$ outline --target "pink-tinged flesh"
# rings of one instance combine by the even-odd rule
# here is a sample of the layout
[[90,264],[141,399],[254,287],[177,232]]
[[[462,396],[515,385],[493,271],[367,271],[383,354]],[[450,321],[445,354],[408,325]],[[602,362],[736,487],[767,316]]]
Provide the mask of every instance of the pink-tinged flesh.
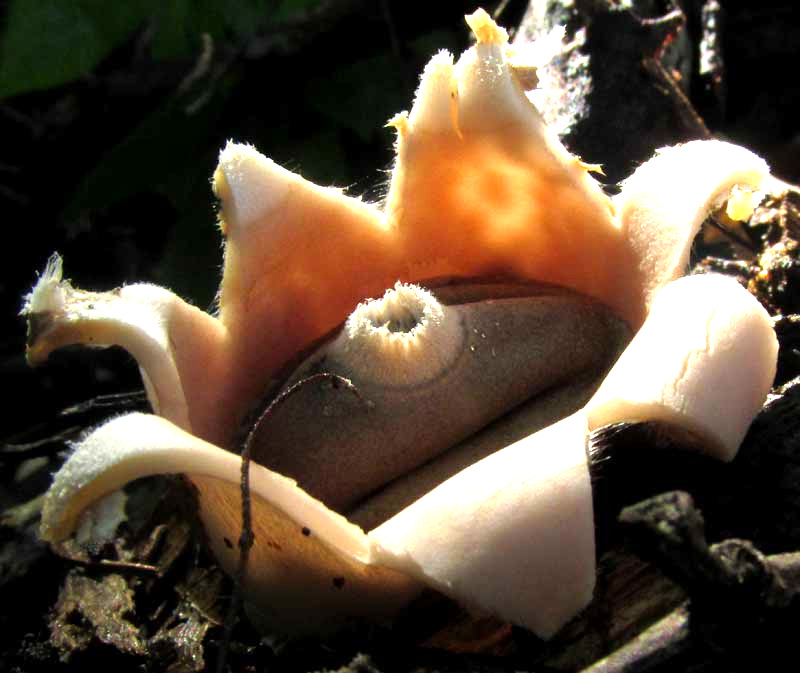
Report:
[[[23,312],[29,319],[28,362],[35,365],[45,361],[51,352],[64,346],[78,343],[96,347],[118,345],[130,352],[139,365],[149,398],[155,412],[200,435],[214,437],[214,429],[205,422],[213,414],[215,385],[227,367],[224,331],[216,320],[159,286],[141,284],[126,286],[110,292],[90,292],[74,288],[62,278],[62,260],[55,254],[27,299]],[[203,367],[196,367],[196,361],[203,361]]]
[[762,407],[774,379],[778,345],[769,315],[756,299],[733,279],[710,274],[682,278],[667,285],[656,295],[647,320],[606,378],[586,409],[591,430],[613,422],[658,420],[677,425],[703,438],[708,452],[725,461],[733,458],[753,418]]
[[[255,545],[251,550],[245,581],[245,594],[262,626],[299,631],[319,630],[348,617],[383,617],[393,614],[428,585],[473,606],[549,636],[590,599],[594,578],[594,540],[590,484],[586,454],[586,420],[580,413],[499,452],[449,480],[369,535],[298,488],[293,481],[252,463],[250,477]],[[131,413],[108,422],[82,441],[56,477],[43,513],[42,536],[56,544],[77,527],[80,511],[131,480],[155,474],[184,473],[197,487],[201,514],[212,551],[228,573],[236,573],[239,551],[235,541],[241,526],[240,459],[191,435],[161,418]],[[567,563],[552,545],[569,545],[572,551]]]
[[[691,143],[659,149],[654,158],[642,165],[624,182],[622,191],[614,200],[619,215],[623,233],[635,255],[636,263],[630,272],[643,293],[644,302],[639,309],[638,323],[643,320],[660,288],[670,281],[678,278],[686,272],[691,246],[698,230],[709,213],[722,205],[731,193],[742,189],[756,192],[770,171],[764,160],[742,147],[721,141],[692,141]],[[749,218],[750,212],[746,209],[736,214],[741,219]]]
[[409,574],[466,603],[493,612],[544,637],[552,636],[562,625],[590,602],[595,580],[594,526],[590,478],[586,452],[587,426],[585,416],[579,412],[496,453],[459,473],[369,534],[371,540],[379,545],[375,560]]
[[[392,613],[419,593],[420,585],[410,578],[393,570],[371,564],[371,545],[362,530],[306,494],[290,479],[251,463],[250,476],[255,543],[247,569],[245,597],[259,607],[264,625],[271,614],[272,627],[303,631],[325,628],[329,620],[360,616],[381,617]],[[241,529],[240,457],[202,441],[158,416],[131,414],[113,419],[86,437],[57,474],[42,513],[41,537],[56,544],[71,534],[79,522],[80,513],[97,500],[136,479],[157,474],[184,473],[197,487],[200,509],[211,550],[229,573],[235,574],[238,560],[238,533]]]

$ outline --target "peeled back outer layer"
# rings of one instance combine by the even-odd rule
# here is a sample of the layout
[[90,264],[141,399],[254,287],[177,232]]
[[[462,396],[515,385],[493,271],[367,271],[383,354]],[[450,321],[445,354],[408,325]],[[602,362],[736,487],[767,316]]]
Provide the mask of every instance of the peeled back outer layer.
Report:
[[590,478],[586,453],[587,430],[585,416],[580,412],[522,440],[467,468],[370,533],[371,540],[378,544],[376,562],[397,568],[464,602],[497,613],[509,621],[526,626],[542,637],[549,637],[591,600],[595,579],[595,550]]
[[255,463],[250,470],[255,539],[243,587],[264,625],[287,630],[312,630],[351,616],[384,616],[406,603],[427,585],[549,637],[590,599],[594,580],[593,523],[586,439],[589,429],[610,421],[665,419],[703,437],[712,451],[728,458],[765,395],[774,369],[774,335],[767,316],[734,282],[695,277],[668,285],[684,271],[690,242],[709,210],[720,206],[732,189],[757,190],[767,170],[763,162],[745,149],[716,141],[691,143],[664,151],[638,169],[612,204],[588,175],[588,166],[568,153],[544,124],[508,65],[504,33],[480,10],[468,18],[479,42],[456,62],[441,52],[426,66],[411,113],[396,116],[397,159],[385,210],[311,183],[281,168],[249,146],[230,143],[221,154],[214,180],[226,243],[219,318],[207,316],[162,288],[143,285],[106,294],[72,289],[55,261],[25,301],[30,329],[29,358],[35,362],[66,343],[122,344],[139,360],[157,416],[134,414],[112,420],[81,441],[55,478],[43,511],[42,536],[56,544],[71,534],[86,507],[131,480],[152,474],[183,473],[197,487],[200,514],[214,555],[229,573],[236,572],[242,507],[239,480],[241,459],[232,452],[241,424],[287,363],[343,322],[360,301],[379,296],[396,283],[486,277],[556,285],[604,306],[635,332],[649,319],[589,405],[538,433],[528,435],[458,473],[367,534],[283,476]]
[[[297,487],[293,481],[257,465],[251,465],[254,531],[258,542],[252,550],[247,572],[248,593],[264,626],[298,630],[322,628],[331,620],[351,616],[378,616],[393,612],[427,584],[470,605],[495,613],[547,637],[590,600],[594,581],[594,538],[591,489],[586,451],[588,424],[600,400],[617,414],[608,414],[607,422],[642,420],[642,414],[630,415],[631,395],[615,400],[612,388],[602,388],[585,410],[513,444],[457,474],[367,535]],[[79,513],[88,505],[133,479],[158,473],[185,472],[198,488],[202,516],[214,554],[229,571],[236,567],[238,552],[229,542],[240,528],[240,458],[202,441],[157,417],[135,414],[112,420],[81,443],[57,476],[44,507],[42,536],[56,542],[74,530]],[[758,303],[732,279],[697,276],[674,282],[662,291],[640,336],[657,340],[644,350],[653,354],[662,338],[656,327],[679,320],[687,297],[705,295],[720,302],[718,319],[703,324],[704,343],[719,344],[730,338],[745,345],[732,354],[727,348],[698,349],[706,360],[702,368],[679,366],[653,370],[654,381],[664,388],[684,386],[692,391],[723,383],[729,396],[741,383],[747,396],[735,404],[735,411],[750,419],[763,402],[774,366],[775,340],[769,319]],[[647,419],[662,419],[695,430],[704,412],[679,397],[643,395]],[[712,451],[730,441],[727,425],[718,419],[698,431]],[[732,357],[745,353],[761,364],[755,379],[748,379],[748,368],[721,376]],[[630,371],[623,356],[607,378],[610,382]],[[628,381],[647,377],[639,366]]]
[[[591,492],[585,446],[586,420],[580,413],[499,452],[454,477],[368,535],[299,489],[292,481],[255,464],[250,469],[255,545],[251,551],[246,576],[247,600],[253,603],[263,626],[299,631],[316,630],[345,617],[390,615],[427,585],[529,628],[547,638],[590,600],[594,581],[594,544]],[[199,491],[202,515],[213,552],[227,569],[236,568],[238,549],[227,546],[241,528],[240,461],[237,456],[207,444],[156,417],[132,413],[109,422],[84,440],[56,477],[43,513],[42,537],[56,543],[73,531],[80,511],[122,485],[140,477],[169,472],[187,472]],[[565,562],[560,545],[569,545],[569,560]]]
[[755,413],[759,410],[774,379],[778,345],[768,314],[755,298],[731,278],[709,275],[682,278],[667,285],[656,295],[648,318],[587,406],[589,426],[593,430],[618,420],[639,421],[655,420],[679,426],[706,439],[708,452],[725,461],[733,459]]

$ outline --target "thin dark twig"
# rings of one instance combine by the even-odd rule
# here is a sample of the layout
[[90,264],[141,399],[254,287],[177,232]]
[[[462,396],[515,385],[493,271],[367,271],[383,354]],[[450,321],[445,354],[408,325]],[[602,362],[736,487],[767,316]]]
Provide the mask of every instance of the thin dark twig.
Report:
[[706,219],[706,223],[721,232],[725,236],[731,240],[754,254],[758,253],[758,249],[754,242],[746,239],[733,230],[724,225],[713,216]]
[[110,559],[102,559],[96,562],[91,562],[90,565],[95,563],[99,565],[114,568],[120,570],[126,570],[136,572],[140,572],[158,574],[159,570],[155,565],[138,562],[116,560]]
[[401,57],[401,51],[400,42],[390,8],[387,0],[381,0],[381,7],[384,20],[387,27],[387,31],[389,36],[392,53],[399,58]]
[[86,413],[95,409],[102,409],[110,407],[117,408],[132,408],[141,406],[147,402],[146,394],[144,390],[136,390],[127,392],[102,395],[97,396],[66,408],[59,412],[59,416],[68,416]]
[[50,454],[62,447],[64,443],[77,436],[84,428],[80,426],[72,426],[57,433],[41,439],[22,443],[3,443],[0,447],[0,460],[17,459],[21,460]]
[[608,656],[596,662],[587,668],[581,673],[644,673],[671,660],[686,650],[690,643],[689,614],[688,605],[685,603]]
[[250,472],[251,450],[256,434],[262,423],[273,414],[275,410],[305,385],[322,380],[331,381],[335,387],[343,385],[344,389],[355,395],[358,399],[362,399],[358,390],[349,379],[327,372],[321,372],[303,379],[276,396],[269,404],[253,426],[244,444],[241,454],[241,470],[240,483],[242,524],[238,544],[240,552],[234,582],[233,592],[225,622],[225,629],[217,660],[216,673],[224,673],[227,656],[232,638],[235,617],[242,605],[242,590],[251,548],[254,542],[254,535],[252,529],[252,506],[250,494]]
[[[242,522],[238,544],[240,552],[234,581],[234,585],[228,612],[226,616],[224,633],[217,661],[216,673],[224,673],[227,656],[230,646],[235,618],[242,605],[242,588],[250,552],[254,539],[252,531],[251,506],[249,484],[250,450],[251,443],[249,436],[242,452],[240,483]],[[277,399],[269,405],[266,413],[270,410],[277,400]]]
[[509,0],[500,0],[497,6],[492,12],[492,17],[495,21],[499,21],[506,8],[508,4]]
[[[71,426],[57,430],[56,426],[64,423],[63,418],[71,422],[82,422],[82,419],[73,419],[73,417],[87,414],[93,411],[109,409],[120,410],[131,410],[145,407],[147,400],[144,390],[132,392],[101,395],[65,408],[46,421],[27,428],[22,432],[6,437],[0,445],[0,459],[7,460],[25,459],[42,455],[49,455],[62,448],[63,443],[77,436],[86,428],[86,424],[79,426]],[[30,440],[31,436],[38,438]]]

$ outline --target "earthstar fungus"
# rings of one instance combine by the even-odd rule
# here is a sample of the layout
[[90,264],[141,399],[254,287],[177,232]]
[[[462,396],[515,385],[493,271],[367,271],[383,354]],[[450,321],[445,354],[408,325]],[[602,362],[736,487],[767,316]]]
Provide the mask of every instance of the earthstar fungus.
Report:
[[85,437],[55,477],[43,511],[41,535],[55,546],[72,534],[87,508],[132,480],[153,474],[182,473],[197,488],[199,513],[213,552],[227,572],[235,572],[239,551],[224,544],[241,530],[241,430],[248,434],[254,541],[244,579],[250,613],[266,628],[310,631],[344,618],[390,616],[427,586],[549,637],[591,600],[595,571],[595,540],[587,433],[611,422],[655,420],[692,435],[713,455],[730,461],[774,377],[777,343],[767,314],[754,298],[732,280],[707,275],[682,278],[692,240],[707,213],[726,204],[730,216],[747,217],[769,168],[744,148],[712,140],[663,149],[633,174],[613,201],[604,195],[586,165],[563,147],[525,95],[535,64],[514,63],[504,32],[480,9],[466,18],[478,41],[456,61],[445,51],[434,56],[424,70],[412,109],[390,120],[397,133],[397,159],[384,209],[310,183],[243,144],[227,143],[213,177],[226,249],[218,315],[209,316],[160,287],[134,284],[106,294],[77,290],[62,278],[61,259],[54,255],[22,309],[29,319],[29,362],[38,363],[63,344],[122,345],[137,359],[155,415],[129,414],[111,420]]

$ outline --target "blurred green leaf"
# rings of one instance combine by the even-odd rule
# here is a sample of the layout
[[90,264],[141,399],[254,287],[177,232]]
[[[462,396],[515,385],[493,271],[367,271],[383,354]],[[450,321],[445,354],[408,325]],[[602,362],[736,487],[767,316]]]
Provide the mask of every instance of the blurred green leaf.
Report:
[[197,50],[198,35],[206,33],[217,39],[235,38],[252,33],[262,27],[272,16],[271,0],[228,0],[224,3],[217,0],[171,0],[167,2],[155,2],[153,9],[153,18],[156,29],[152,47],[152,54],[158,61],[189,56]]
[[314,6],[319,5],[321,0],[282,0],[279,5],[276,12],[276,18],[280,19],[284,19],[295,13],[313,8]]
[[193,154],[199,135],[205,131],[208,120],[205,115],[190,116],[174,103],[170,102],[161,106],[145,119],[120,143],[109,151],[94,167],[75,190],[65,212],[66,218],[73,218],[83,211],[101,209],[142,191],[159,191],[172,199],[172,182],[182,179],[188,158]]
[[[308,80],[306,98],[316,110],[339,125],[352,130],[365,142],[382,129],[393,115],[408,108],[412,98],[413,88],[417,82],[416,70],[389,50],[385,50],[369,58],[339,67],[333,75],[327,74]],[[442,48],[448,48],[457,55],[460,47],[451,33],[444,31],[435,31],[421,35],[409,44],[410,49],[423,63]]]
[[218,151],[215,147],[213,152],[199,155],[195,163],[197,173],[187,178],[184,192],[174,195],[179,211],[166,244],[155,281],[169,288],[180,296],[208,312],[213,309],[213,302],[220,280],[223,257],[221,247],[222,237],[217,226],[214,202],[208,178],[216,163]]
[[426,61],[439,51],[445,49],[451,52],[457,60],[463,48],[466,48],[466,30],[462,31],[464,35],[464,40],[460,44],[455,32],[451,30],[435,30],[423,34],[410,41],[408,46],[414,54]]
[[408,106],[407,87],[402,75],[402,63],[388,50],[373,57],[340,67],[334,74],[308,80],[306,97],[317,111],[340,125],[355,131],[362,140],[368,140],[374,133],[379,132],[393,115]]
[[12,0],[8,10],[5,34],[0,45],[0,98],[26,92],[50,88],[72,80],[88,72],[117,45],[129,37],[147,15],[144,2],[119,2],[113,4],[113,10],[109,10],[109,2],[102,0]]
[[346,186],[346,182],[352,179],[346,172],[347,159],[336,130],[324,130],[310,133],[307,138],[303,139],[292,146],[293,157],[297,167],[297,171],[307,179],[321,185],[342,187]]
[[[134,31],[149,20],[154,26],[152,54],[155,59],[163,60],[191,56],[198,48],[200,34],[207,33],[216,39],[246,35],[261,28],[271,16],[271,0],[230,0],[224,3],[214,0],[122,0],[112,3],[107,0],[11,0],[4,33],[0,45],[0,98],[46,89],[64,84],[87,74],[113,50],[130,38]],[[290,2],[284,4],[311,4]]]

